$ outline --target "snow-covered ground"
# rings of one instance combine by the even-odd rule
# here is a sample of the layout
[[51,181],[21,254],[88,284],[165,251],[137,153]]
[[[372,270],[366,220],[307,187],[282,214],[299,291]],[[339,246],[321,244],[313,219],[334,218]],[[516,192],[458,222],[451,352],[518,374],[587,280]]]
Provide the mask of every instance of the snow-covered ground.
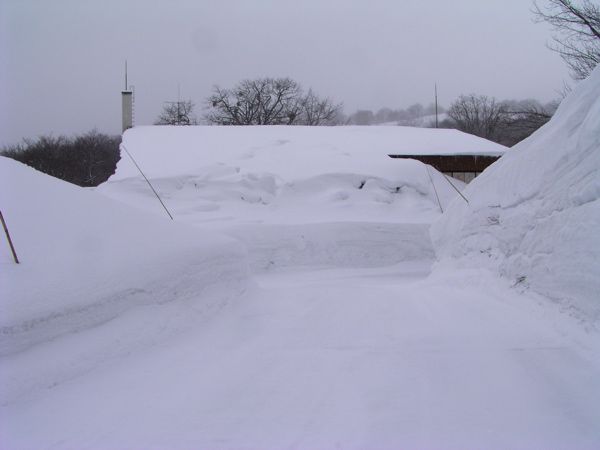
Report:
[[5,368],[24,367],[44,377],[45,384],[4,404],[0,414],[1,448],[143,448],[147,449],[202,448],[238,449],[319,448],[522,448],[593,449],[600,441],[600,363],[589,336],[578,334],[577,324],[523,299],[494,279],[476,272],[469,277],[436,276],[423,282],[429,267],[411,263],[387,268],[271,272],[256,278],[256,288],[223,308],[216,316],[159,343],[98,365],[83,376],[55,379],[47,366],[76,364],[88,342],[96,342],[139,329],[140,323],[164,316],[165,308],[130,315],[92,330],[52,342],[2,361]]
[[[0,246],[0,448],[159,448],[308,448],[524,448],[591,449],[600,447],[600,336],[593,316],[568,315],[546,295],[552,284],[524,261],[532,253],[550,271],[561,268],[571,275],[555,275],[572,305],[587,304],[598,273],[597,237],[589,230],[600,225],[597,209],[598,94],[600,71],[591,82],[581,85],[546,129],[505,157],[468,188],[455,181],[471,200],[467,208],[442,175],[418,162],[388,159],[391,152],[466,151],[502,153],[504,148],[445,130],[416,130],[400,127],[297,128],[293,127],[146,127],[127,131],[124,142],[164,199],[176,220],[169,219],[125,153],[112,180],[93,192],[58,181],[0,157],[0,202],[23,264],[12,264],[7,246]],[[505,268],[511,255],[522,255],[514,261],[530,271],[516,280]],[[531,173],[531,184],[504,172],[517,169],[519,157]],[[581,230],[588,234],[573,240],[572,252],[559,238],[570,239]],[[540,146],[548,147],[548,157],[536,153]],[[428,236],[433,221],[435,247]],[[490,251],[481,253],[481,243],[489,243]],[[442,216],[436,193],[447,212]],[[487,208],[500,212],[490,219]]]

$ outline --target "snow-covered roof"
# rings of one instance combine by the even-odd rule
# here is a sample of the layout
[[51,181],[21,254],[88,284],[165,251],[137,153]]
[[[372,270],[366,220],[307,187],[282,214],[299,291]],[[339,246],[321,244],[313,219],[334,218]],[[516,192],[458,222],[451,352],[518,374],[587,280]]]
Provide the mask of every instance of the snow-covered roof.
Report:
[[[247,170],[275,173],[292,178],[318,175],[327,166],[328,172],[349,173],[359,173],[372,164],[374,160],[384,160],[391,165],[387,154],[442,155],[502,155],[508,148],[487,140],[455,130],[388,126],[369,127],[365,126],[318,127],[284,126],[249,126],[231,127],[209,126],[144,126],[125,131],[124,144],[155,177],[175,176],[192,173],[198,168],[224,163],[229,165],[234,162]],[[120,164],[112,181],[140,175],[132,164]]]
[[[505,150],[503,146],[453,130],[362,126],[335,127],[269,126],[153,126],[135,128],[124,132],[123,146],[135,159],[146,175],[154,184],[178,218],[196,224],[219,227],[236,223],[311,223],[370,220],[379,222],[430,223],[456,195],[456,191],[441,174],[412,159],[404,160],[390,158],[388,154],[402,152],[411,153],[500,155]],[[149,211],[164,214],[158,202],[124,150],[115,174],[97,190],[104,194]],[[437,194],[432,189],[431,176],[436,186]]]

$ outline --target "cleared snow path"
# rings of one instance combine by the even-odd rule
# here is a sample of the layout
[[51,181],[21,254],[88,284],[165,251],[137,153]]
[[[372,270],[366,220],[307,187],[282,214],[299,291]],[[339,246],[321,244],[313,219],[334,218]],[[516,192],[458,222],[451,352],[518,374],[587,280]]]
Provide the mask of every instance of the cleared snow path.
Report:
[[[2,405],[0,416],[0,448],[9,448],[371,448],[597,448],[600,444],[600,370],[597,334],[581,332],[569,318],[516,293],[482,271],[456,277],[442,271],[424,281],[430,265],[412,262],[384,268],[358,269],[290,270],[259,275],[255,288],[197,327],[99,366],[83,375],[38,389]],[[67,338],[59,347],[62,352],[98,339],[98,333],[112,334],[140,322],[134,314]],[[177,302],[146,312],[161,317],[165,308],[178,308]],[[35,360],[35,355],[24,352],[19,358]]]

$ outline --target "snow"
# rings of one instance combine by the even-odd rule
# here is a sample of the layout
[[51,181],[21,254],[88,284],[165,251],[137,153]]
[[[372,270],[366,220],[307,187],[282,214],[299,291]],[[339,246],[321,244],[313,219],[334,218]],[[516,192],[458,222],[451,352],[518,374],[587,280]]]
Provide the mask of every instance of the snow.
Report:
[[[95,366],[82,376],[56,379],[46,366],[56,358],[63,364],[79,364],[77,353],[68,359],[64,354],[98,341],[140,326],[140,315],[126,316],[73,338],[47,344],[4,361],[9,367],[26,367],[47,383],[35,390],[31,389],[0,408],[2,448],[226,448],[449,448],[595,448],[600,440],[597,422],[600,412],[600,362],[597,353],[584,352],[566,321],[510,292],[496,279],[477,271],[468,277],[424,279],[428,266],[409,264],[372,269],[340,269],[272,272],[256,277],[257,288],[223,307],[216,316],[157,344]],[[165,310],[156,310],[150,317],[163,317]],[[556,330],[553,321],[562,325]]]
[[[367,216],[370,222],[389,223],[416,223],[429,224],[439,216],[440,210],[429,176],[433,178],[443,208],[456,196],[456,192],[440,173],[417,161],[388,158],[389,153],[459,153],[502,154],[506,147],[453,130],[427,130],[404,127],[299,127],[274,126],[254,127],[163,127],[135,127],[124,134],[124,147],[135,159],[178,221],[224,230],[242,224],[285,224],[339,222],[364,222]],[[115,175],[98,188],[99,192],[133,206],[160,214],[166,214],[124,150]],[[461,189],[465,185],[455,179],[454,184]]]
[[247,277],[246,252],[240,244],[221,236],[207,233],[201,241],[188,228],[154,215],[138,212],[98,194],[52,178],[5,157],[0,157],[0,204],[21,263],[17,265],[12,262],[12,257],[3,235],[0,250],[0,355],[22,351],[37,343],[106,322],[134,306],[153,304],[198,297],[202,291],[218,286],[233,295],[239,293]]
[[[443,448],[597,448],[600,443],[600,341],[597,331],[555,307],[541,291],[496,275],[498,268],[463,243],[490,240],[489,228],[472,229],[468,239],[456,225],[482,218],[467,212],[478,204],[477,194],[460,182],[454,183],[474,198],[467,209],[442,175],[418,162],[388,159],[390,148],[425,149],[424,140],[466,145],[470,138],[440,130],[411,130],[395,127],[296,128],[144,127],[127,131],[123,140],[175,215],[170,220],[125,153],[114,177],[96,190],[84,189],[47,177],[13,161],[0,157],[0,202],[23,264],[13,264],[6,245],[0,248],[0,448],[148,448],[298,448]],[[594,170],[588,159],[575,158],[564,178],[554,170],[539,178],[580,189],[582,171]],[[513,198],[525,199],[532,211],[558,197],[549,195],[532,205],[539,193],[556,192],[545,185],[527,192],[528,183],[508,177]],[[600,222],[584,208],[591,195],[567,193],[560,212],[577,209],[581,224]],[[549,143],[586,143],[584,128],[573,122],[570,138],[547,131]],[[588,257],[561,249],[571,261],[551,263],[576,267]],[[505,241],[523,253],[517,228]],[[428,176],[432,176],[444,209],[452,210],[442,216]],[[479,192],[489,197],[498,186],[481,185]],[[542,170],[554,157],[535,156]],[[430,224],[435,221],[435,248],[429,237]],[[572,109],[592,102],[581,96]],[[594,281],[585,280],[576,289],[586,290]],[[588,234],[586,243],[593,248],[595,235]],[[512,149],[499,162],[514,158]],[[574,239],[574,251],[584,242]],[[547,127],[563,126],[560,119]]]
[[[281,126],[190,126],[186,127],[166,126],[143,126],[127,130],[124,135],[124,144],[139,157],[143,168],[152,176],[164,177],[194,174],[206,167],[234,162],[246,171],[273,173],[287,179],[298,177],[306,178],[322,174],[325,168],[331,173],[360,173],[373,167],[381,167],[381,160],[388,162],[386,156],[391,153],[422,154],[463,154],[500,155],[507,151],[506,147],[481,138],[463,133],[457,130],[441,129],[425,129],[409,127],[371,127],[351,126],[329,127]],[[112,180],[140,176],[134,166],[124,158]],[[394,173],[394,165],[388,165],[387,174]]]
[[432,234],[440,260],[452,259],[466,267],[488,267],[515,283],[531,289],[558,302],[574,314],[587,321],[596,322],[600,317],[600,143],[600,70],[596,69],[590,78],[580,83],[571,95],[563,101],[551,121],[528,139],[514,147],[466,188],[463,193],[469,200],[469,204],[455,200],[446,213],[432,228]]

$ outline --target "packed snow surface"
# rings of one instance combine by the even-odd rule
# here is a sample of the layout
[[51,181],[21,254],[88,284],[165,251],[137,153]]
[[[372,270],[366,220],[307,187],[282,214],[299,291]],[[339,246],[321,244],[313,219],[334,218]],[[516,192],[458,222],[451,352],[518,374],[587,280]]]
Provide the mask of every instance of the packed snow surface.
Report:
[[469,200],[469,204],[456,200],[431,231],[440,259],[454,258],[460,260],[463,265],[491,267],[517,284],[559,301],[580,317],[594,321],[600,320],[600,67],[563,101],[551,121],[526,140],[514,147],[467,187],[463,193]]
[[3,370],[12,376],[2,382],[3,400],[0,410],[0,447],[9,449],[78,448],[104,449],[127,448],[162,449],[206,448],[211,449],[318,449],[475,448],[498,449],[515,448],[594,449],[600,442],[600,366],[597,343],[562,316],[523,298],[480,270],[458,278],[438,273],[434,279],[425,279],[429,266],[413,263],[374,269],[341,269],[269,272],[256,278],[257,288],[223,307],[218,314],[154,345],[134,349],[127,356],[97,363],[82,376],[72,376],[101,342],[112,342],[140,331],[148,322],[173,322],[180,303],[172,302],[144,312],[123,316],[94,329],[61,338],[2,361]]

